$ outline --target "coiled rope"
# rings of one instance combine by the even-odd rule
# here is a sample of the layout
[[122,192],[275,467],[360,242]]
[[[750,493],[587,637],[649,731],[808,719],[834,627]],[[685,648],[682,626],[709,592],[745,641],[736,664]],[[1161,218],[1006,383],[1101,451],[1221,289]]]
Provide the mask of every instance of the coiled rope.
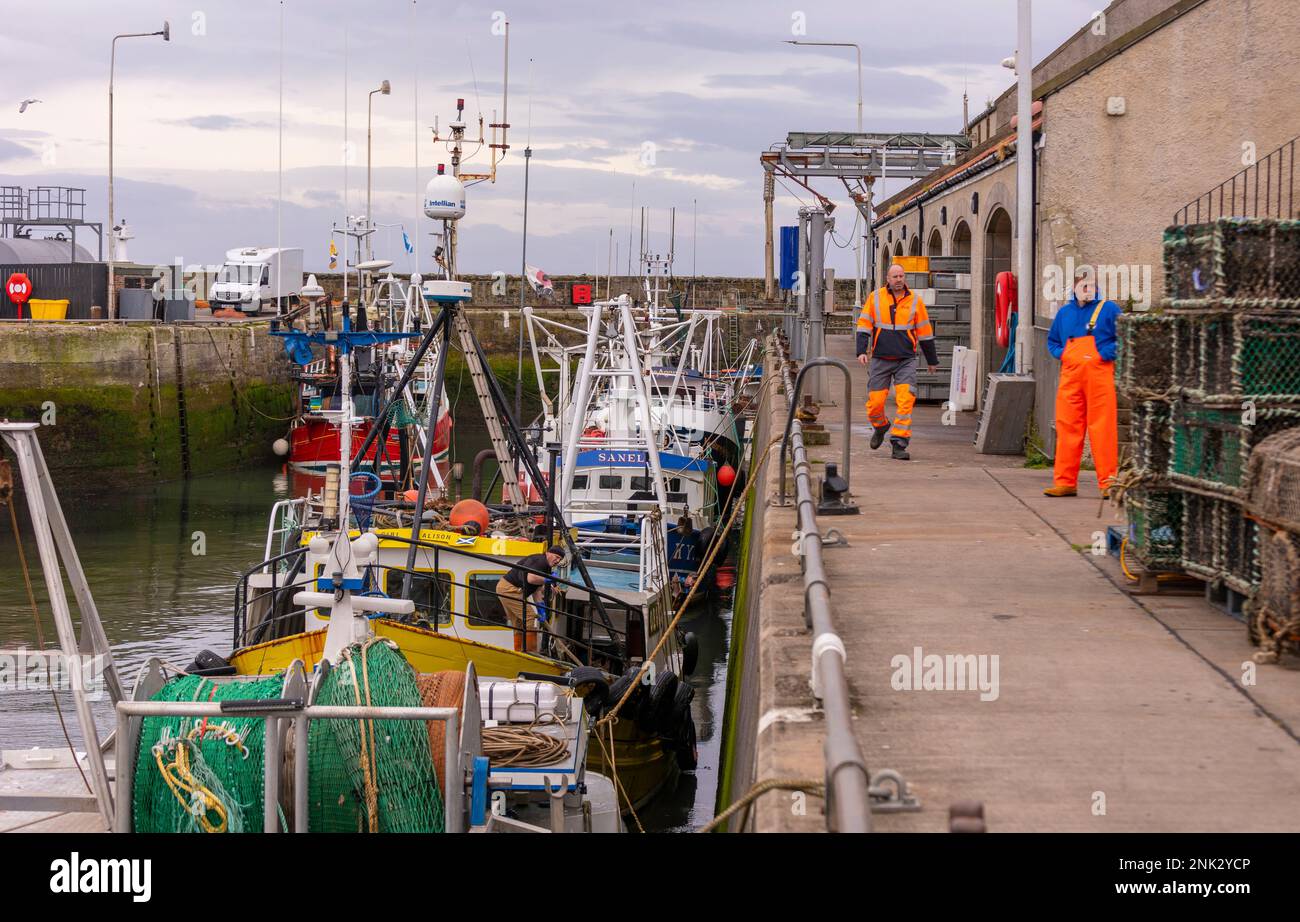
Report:
[[[482,752],[489,757],[494,766],[540,767],[554,764],[568,754],[567,740],[563,737],[547,733],[536,728],[536,722],[528,727],[505,725],[483,728],[481,732]],[[541,715],[548,717],[553,723],[554,715]]]

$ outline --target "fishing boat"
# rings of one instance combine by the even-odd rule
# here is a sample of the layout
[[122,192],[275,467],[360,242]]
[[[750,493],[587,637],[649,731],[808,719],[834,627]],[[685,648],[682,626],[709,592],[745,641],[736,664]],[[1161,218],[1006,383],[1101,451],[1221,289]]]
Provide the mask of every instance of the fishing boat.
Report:
[[[37,424],[1,422],[0,434],[17,459],[60,646],[31,652],[68,670],[73,710],[85,747],[80,751],[37,749],[7,754],[31,770],[0,775],[1,809],[26,829],[131,832],[619,832],[624,828],[614,780],[589,768],[593,725],[587,706],[601,702],[599,683],[555,677],[481,677],[472,663],[460,669],[420,674],[394,642],[366,630],[371,614],[410,615],[415,603],[305,586],[301,602],[329,615],[331,642],[310,668],[298,657],[275,669],[243,674],[203,658],[182,670],[158,657],[148,658],[131,684],[123,683],[36,436]],[[338,559],[362,556],[378,543],[373,534],[333,537]],[[115,706],[116,730],[105,737],[94,718],[90,702],[101,693]],[[8,461],[0,463],[0,503],[17,501]],[[344,566],[349,581],[358,572],[351,564]]]
[[[580,541],[558,513],[569,504],[545,497],[543,503],[491,510],[477,501],[413,500],[403,492],[385,491],[354,453],[337,458],[320,492],[276,504],[267,528],[266,559],[243,575],[237,585],[231,652],[224,656],[206,653],[202,660],[237,675],[266,675],[300,660],[309,668],[330,656],[336,611],[304,603],[305,591],[333,592],[342,586],[366,598],[410,604],[399,617],[377,614],[349,628],[392,642],[419,674],[462,671],[472,663],[480,675],[497,677],[544,676],[559,681],[581,669],[596,691],[586,704],[595,721],[626,697],[624,719],[607,723],[591,764],[616,776],[624,809],[637,810],[682,769],[694,767],[696,755],[688,675],[697,655],[687,636],[671,627],[673,594],[658,507],[650,511],[655,527],[591,543]],[[511,624],[497,584],[509,570],[561,540],[572,549],[542,603],[547,619],[539,626]],[[466,325],[456,320],[457,297],[468,298],[467,285],[432,281],[420,287],[423,293],[444,298],[439,317],[423,335],[421,346],[460,328],[476,374],[491,373]],[[345,384],[357,351],[410,335],[343,330],[328,339],[337,346]],[[337,550],[365,539],[374,543],[369,556],[347,578]],[[332,418],[346,444],[354,418],[346,406]],[[277,330],[280,336],[324,345],[326,335]],[[521,435],[508,423],[515,436],[516,459],[532,462]],[[509,416],[502,404],[488,408],[491,415]],[[367,485],[359,495],[350,488],[354,481]]]
[[[700,564],[694,535],[717,526],[735,489],[744,440],[732,403],[731,383],[714,375],[689,367],[710,354],[695,338],[697,333],[711,331],[712,312],[700,312],[683,321],[655,324],[638,315],[627,295],[584,308],[588,322],[585,330],[524,310],[543,413],[536,425],[535,449],[541,456],[554,451],[568,523],[586,532],[634,534],[641,524],[643,510],[658,508],[671,569],[681,576],[693,573]],[[537,495],[536,485],[525,483],[531,497]],[[557,449],[545,446],[564,446],[562,460]],[[565,344],[580,336],[581,345]]]
[[[430,381],[437,361],[436,351],[423,353],[400,402],[388,401],[394,381],[401,378],[413,356],[406,339],[397,339],[384,350],[369,348],[359,356],[352,378],[350,398],[358,424],[354,427],[352,451],[361,460],[386,481],[410,483],[421,462],[429,417],[427,402]],[[326,344],[321,355],[295,362],[291,375],[297,386],[298,410],[284,448],[291,471],[318,476],[339,457],[338,429],[332,422],[342,404],[339,362],[336,347]],[[382,331],[414,334],[429,312],[415,285],[390,275],[374,283],[373,275],[391,265],[386,259],[357,263],[360,303],[353,309],[345,300],[338,313],[363,330],[373,326]],[[448,461],[452,426],[450,406],[444,392],[433,427],[435,482],[441,485]],[[295,324],[302,330],[331,331],[337,325],[332,304],[310,303]],[[315,285],[314,303],[325,299],[324,291]],[[385,405],[391,409],[383,420],[375,416]],[[381,429],[385,433],[382,440],[375,437]],[[311,282],[304,292],[313,292]]]

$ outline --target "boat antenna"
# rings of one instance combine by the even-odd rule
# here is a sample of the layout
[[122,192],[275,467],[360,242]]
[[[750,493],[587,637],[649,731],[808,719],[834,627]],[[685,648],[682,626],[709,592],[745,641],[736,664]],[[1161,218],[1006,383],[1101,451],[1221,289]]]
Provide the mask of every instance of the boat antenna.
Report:
[[[349,31],[345,13],[344,32],[343,103],[343,201],[345,226],[349,225],[348,216],[348,162],[349,158],[348,109],[348,77]],[[345,236],[342,271],[343,283],[343,312],[346,317],[348,292],[347,251],[347,242]]]
[[[279,1],[279,89],[278,112],[277,167],[276,237],[276,259],[277,279],[282,275],[282,215],[283,193],[283,101],[284,79],[284,0]],[[284,309],[283,301],[277,296],[277,313],[282,313]]]
[[419,75],[419,60],[417,0],[411,0],[411,28],[413,76],[412,80],[413,96],[414,163],[416,215],[412,243],[414,254],[415,274],[420,272],[420,234],[423,201],[419,161],[419,99],[418,95]]

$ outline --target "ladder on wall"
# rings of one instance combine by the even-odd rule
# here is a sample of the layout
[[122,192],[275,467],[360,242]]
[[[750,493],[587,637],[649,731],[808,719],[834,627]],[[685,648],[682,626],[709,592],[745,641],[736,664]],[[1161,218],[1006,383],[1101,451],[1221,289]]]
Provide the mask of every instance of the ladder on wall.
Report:
[[462,311],[456,310],[452,316],[453,329],[459,338],[484,419],[487,431],[501,471],[504,495],[516,510],[526,509],[528,505],[519,484],[518,469],[500,421],[473,333]]
[[741,321],[739,316],[734,313],[728,316],[727,343],[727,352],[726,361],[730,364],[735,363],[741,351]]

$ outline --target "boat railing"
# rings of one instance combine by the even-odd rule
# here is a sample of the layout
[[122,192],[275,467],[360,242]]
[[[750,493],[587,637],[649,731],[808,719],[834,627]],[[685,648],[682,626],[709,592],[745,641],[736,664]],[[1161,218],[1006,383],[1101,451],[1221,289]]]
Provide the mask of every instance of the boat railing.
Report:
[[[312,580],[308,575],[298,579],[295,574],[299,573],[310,549],[303,545],[273,556],[266,557],[264,561],[243,572],[236,582],[232,638],[233,650],[267,638],[262,637],[277,621],[300,615],[301,609],[281,615],[262,618],[251,628],[247,627],[248,607],[255,602],[262,603],[268,593],[272,597],[266,601],[272,613],[282,606],[281,598],[291,600],[293,592],[308,585]],[[254,598],[249,596],[250,580],[256,574],[271,575],[270,586],[256,587],[260,590]],[[260,635],[252,640],[245,636],[252,630],[258,631]]]
[[273,506],[269,516],[267,537],[264,552],[264,559],[270,559],[273,554],[283,554],[288,550],[289,540],[295,531],[301,528],[302,520],[301,511],[305,505],[305,497],[277,501]]

